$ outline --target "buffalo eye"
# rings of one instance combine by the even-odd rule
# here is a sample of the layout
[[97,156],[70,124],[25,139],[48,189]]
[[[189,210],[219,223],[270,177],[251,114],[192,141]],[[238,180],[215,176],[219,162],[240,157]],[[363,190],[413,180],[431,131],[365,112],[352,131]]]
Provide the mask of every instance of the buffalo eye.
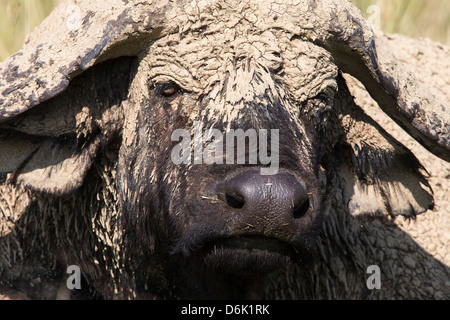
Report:
[[169,97],[173,96],[178,93],[181,89],[177,84],[171,81],[170,82],[162,83],[161,82],[158,86],[157,84],[157,92],[164,97]]

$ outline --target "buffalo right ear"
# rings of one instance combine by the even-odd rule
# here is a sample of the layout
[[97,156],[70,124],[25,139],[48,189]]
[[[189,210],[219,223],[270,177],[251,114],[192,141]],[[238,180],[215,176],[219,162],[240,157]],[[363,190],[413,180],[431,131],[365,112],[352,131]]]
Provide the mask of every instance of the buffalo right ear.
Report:
[[359,107],[354,102],[346,87],[340,85],[339,92],[341,105],[338,117],[339,126],[342,131],[341,137],[331,153],[337,168],[337,172],[339,179],[339,185],[342,190],[343,200],[346,204],[351,214],[386,214],[392,216],[400,215],[411,218],[434,207],[433,192],[426,178],[427,173],[412,152],[391,136]]
[[101,63],[93,67],[72,80],[67,90],[61,94],[23,113],[0,125],[0,182],[7,179],[12,183],[21,184],[34,191],[50,193],[56,195],[69,194],[81,186],[86,175],[100,150],[121,133],[123,119],[123,104],[127,99],[130,80],[135,58],[131,57],[123,57]]

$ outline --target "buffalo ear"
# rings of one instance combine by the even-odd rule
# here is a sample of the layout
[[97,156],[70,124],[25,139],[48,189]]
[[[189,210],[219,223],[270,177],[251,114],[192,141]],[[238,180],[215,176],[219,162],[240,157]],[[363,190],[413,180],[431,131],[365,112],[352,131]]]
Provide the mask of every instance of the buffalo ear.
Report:
[[152,42],[177,29],[179,24],[166,25],[174,15],[171,11],[183,12],[184,2],[160,1],[135,1],[109,0],[105,1],[62,1],[30,36],[21,50],[0,63],[0,183],[7,178],[12,182],[21,182],[33,190],[60,194],[73,192],[82,182],[99,151],[120,132],[123,117],[122,104],[128,90],[131,67],[130,62]]
[[61,94],[27,111],[0,125],[0,181],[8,178],[9,182],[21,184],[34,191],[49,193],[56,195],[68,194],[80,187],[99,152],[120,134],[123,121],[123,105],[127,99],[131,73],[133,68],[135,58],[129,57],[124,57],[100,63],[72,80],[67,90]]
[[57,195],[67,194],[76,190],[82,183],[96,156],[100,143],[100,138],[98,135],[82,147],[77,146],[75,141],[61,141],[58,139],[45,139],[39,145],[30,155],[17,169],[17,173],[11,177],[11,182],[19,183],[26,187],[35,191],[49,193]]
[[391,136],[359,107],[352,100],[348,102],[350,96],[349,92],[344,92],[347,97],[341,108],[341,113],[338,117],[342,131],[341,143],[336,144],[332,153],[335,158],[339,180],[339,184],[342,189],[343,198],[351,214],[387,214],[393,216],[400,215],[411,218],[434,207],[433,192],[426,178],[427,173],[412,152]]

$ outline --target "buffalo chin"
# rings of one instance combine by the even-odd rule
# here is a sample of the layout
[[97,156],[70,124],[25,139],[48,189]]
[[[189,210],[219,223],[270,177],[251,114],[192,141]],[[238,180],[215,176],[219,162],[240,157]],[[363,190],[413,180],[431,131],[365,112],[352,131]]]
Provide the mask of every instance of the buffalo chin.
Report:
[[259,237],[234,237],[212,242],[205,246],[205,256],[204,261],[209,268],[219,269],[226,272],[236,274],[247,274],[270,273],[292,261],[294,249],[288,244],[275,239]]

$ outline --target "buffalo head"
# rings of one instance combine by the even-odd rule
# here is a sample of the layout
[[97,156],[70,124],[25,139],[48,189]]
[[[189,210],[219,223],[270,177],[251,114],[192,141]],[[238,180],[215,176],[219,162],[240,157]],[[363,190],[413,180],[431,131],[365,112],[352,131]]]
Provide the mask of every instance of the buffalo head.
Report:
[[[121,238],[133,260],[134,272],[159,260],[167,262],[175,279],[181,269],[242,275],[269,273],[287,262],[301,263],[313,253],[322,222],[331,212],[326,193],[331,184],[339,183],[351,214],[384,213],[411,217],[433,207],[433,196],[419,163],[412,153],[389,135],[354,103],[342,74],[349,73],[361,81],[383,110],[424,146],[442,158],[450,161],[448,108],[400,65],[384,43],[375,35],[358,10],[348,1],[241,1],[161,1],[157,3],[113,1],[98,4],[102,9],[94,12],[87,2],[80,2],[79,11],[82,23],[76,31],[63,27],[54,34],[32,40],[23,50],[1,64],[0,142],[9,155],[1,155],[0,175],[33,191],[57,197],[70,195],[84,184],[100,154],[114,152]],[[64,17],[62,4],[40,28],[46,30]]]

